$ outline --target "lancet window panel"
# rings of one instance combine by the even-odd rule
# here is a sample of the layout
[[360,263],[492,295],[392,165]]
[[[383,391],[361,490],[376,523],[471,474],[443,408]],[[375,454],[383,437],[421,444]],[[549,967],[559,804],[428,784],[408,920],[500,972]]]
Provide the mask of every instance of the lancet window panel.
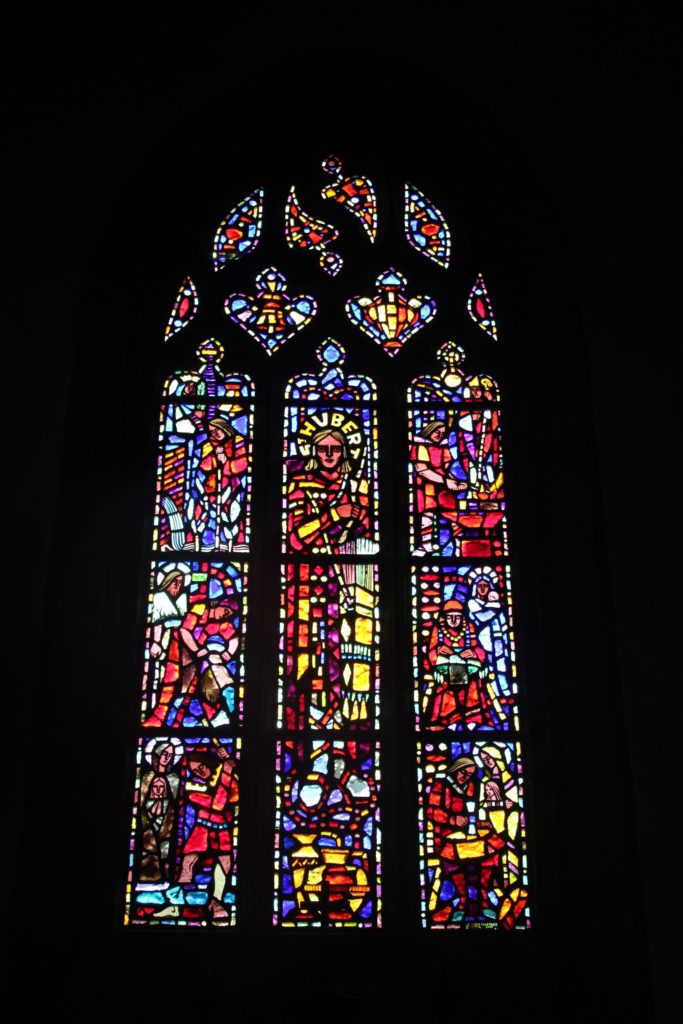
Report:
[[440,346],[438,357],[443,369],[440,374],[423,376],[414,382],[409,392],[409,494],[411,547],[414,555],[425,555],[433,551],[445,556],[495,557],[507,554],[508,546],[500,415],[497,384],[489,375],[464,373],[465,351],[452,341]]
[[164,551],[246,552],[249,546],[253,417],[253,388],[250,378],[244,375],[222,375],[219,364],[224,349],[213,338],[199,345],[200,370],[173,374],[164,388],[165,401],[161,407],[156,502],[153,544]]
[[254,390],[250,377],[221,371],[222,344],[209,338],[197,347],[198,367],[173,373],[165,383],[162,395],[149,591],[145,637],[140,724],[145,733],[137,742],[137,763],[125,909],[125,923],[150,927],[225,927],[237,924],[237,861],[240,765],[244,711],[248,569],[247,558],[251,536],[251,464]]
[[377,727],[379,718],[379,587],[377,566],[372,564],[333,561],[324,564],[307,562],[283,565],[281,618],[282,624],[279,714],[278,726],[299,731],[308,728],[327,730],[365,730]]
[[286,739],[278,742],[276,769],[276,852],[274,924],[289,927],[371,928],[381,924],[381,855],[379,818],[380,752],[378,742],[323,739]]
[[378,550],[377,424],[374,406],[375,387],[368,378],[357,375],[343,376],[344,349],[331,339],[317,350],[323,367],[320,378],[302,376],[294,379],[288,389],[284,435],[285,474],[283,483],[284,553],[339,555],[374,555]]
[[[290,559],[281,568],[279,727],[285,736],[277,743],[276,848],[274,923],[284,927],[369,928],[380,924],[379,747],[379,659],[380,579],[375,557],[379,549],[376,390],[369,377],[344,372],[345,351],[335,340],[329,339],[318,347],[319,374],[302,374],[290,380],[286,395],[283,460],[283,549]],[[333,733],[334,739],[311,739],[311,732]]]
[[497,740],[451,740],[426,740],[418,744],[418,768],[422,923],[430,928],[518,929],[529,924],[527,855],[526,850],[524,794],[519,742]]
[[489,374],[465,372],[465,349],[450,340],[438,349],[439,372],[416,377],[408,391],[409,473],[409,524],[412,559],[413,672],[417,745],[418,813],[420,832],[421,924],[428,929],[525,929],[530,921],[520,734],[520,715],[503,468],[498,385]]
[[231,926],[236,924],[236,900],[239,793],[238,781],[241,739],[222,735],[185,736],[159,734],[141,738],[138,743],[136,781],[130,845],[130,862],[126,898],[125,923],[153,927],[184,926],[188,927]]
[[477,731],[509,731],[519,727],[509,566],[461,563],[457,565],[441,564],[413,567],[413,647],[416,721],[419,728],[432,730],[447,729],[458,732]]

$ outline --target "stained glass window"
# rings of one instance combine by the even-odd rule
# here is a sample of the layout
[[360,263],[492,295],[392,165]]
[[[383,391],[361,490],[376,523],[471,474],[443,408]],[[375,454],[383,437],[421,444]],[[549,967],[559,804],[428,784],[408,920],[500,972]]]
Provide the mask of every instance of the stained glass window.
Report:
[[[221,340],[206,337],[164,384],[161,399],[148,583],[126,913],[131,925],[233,928],[241,923],[239,820],[245,817],[239,778],[252,741],[262,762],[260,802],[270,800],[273,814],[258,836],[257,861],[273,864],[270,922],[277,929],[381,929],[387,900],[382,832],[385,772],[411,777],[400,798],[412,808],[412,831],[399,837],[416,855],[411,897],[402,898],[406,918],[438,933],[457,928],[525,929],[529,920],[520,700],[500,389],[488,366],[499,335],[484,278],[452,260],[450,224],[459,222],[439,191],[406,183],[385,204],[374,171],[346,173],[339,158],[330,156],[301,184],[287,179],[279,192],[246,183],[211,215],[218,228],[203,253],[212,273],[184,278],[165,334],[170,348],[206,322],[222,324]],[[269,723],[254,721],[255,694],[274,711]],[[402,207],[392,238],[383,212]],[[263,423],[259,459],[254,456],[255,423]]]

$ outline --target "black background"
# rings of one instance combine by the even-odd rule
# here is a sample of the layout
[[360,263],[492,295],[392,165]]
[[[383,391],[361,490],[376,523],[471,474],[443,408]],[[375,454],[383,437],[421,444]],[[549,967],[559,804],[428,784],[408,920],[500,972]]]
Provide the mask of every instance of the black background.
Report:
[[[677,400],[675,254],[678,237],[670,184],[675,140],[677,26],[640,4],[491,10],[465,4],[450,13],[426,4],[410,15],[321,8],[316,17],[232,15],[214,26],[181,21],[143,32],[133,13],[17,28],[10,38],[4,93],[6,239],[4,425],[8,488],[5,548],[6,741],[4,888],[10,969],[28,1007],[53,1004],[86,1017],[110,1004],[136,1018],[196,1019],[241,997],[244,1019],[292,1015],[300,1000],[330,998],[359,1020],[381,1017],[396,993],[412,1012],[472,1012],[479,1020],[499,1019],[509,989],[514,1020],[536,1007],[563,1019],[650,1019],[664,1004],[674,965],[666,924],[678,904],[678,732],[673,710],[677,526],[672,428]],[[140,657],[133,644],[111,642],[137,628],[120,562],[136,567],[135,593],[144,593],[146,523],[140,526],[139,497],[150,492],[145,455],[155,431],[147,397],[161,372],[151,347],[194,238],[212,234],[210,192],[272,159],[272,175],[322,148],[388,154],[443,188],[451,169],[476,250],[510,273],[496,282],[497,310],[521,356],[506,355],[518,496],[516,532],[535,585],[521,594],[522,638],[539,687],[530,704],[532,803],[538,918],[530,935],[424,937],[404,924],[385,939],[367,935],[329,944],[300,935],[281,942],[259,926],[238,936],[139,936],[120,932],[119,894],[130,776],[125,747],[135,714],[126,699],[110,698],[116,670]],[[529,453],[558,456],[558,470],[531,472]],[[113,395],[125,396],[126,412],[110,412]],[[126,542],[113,527],[124,515]]]

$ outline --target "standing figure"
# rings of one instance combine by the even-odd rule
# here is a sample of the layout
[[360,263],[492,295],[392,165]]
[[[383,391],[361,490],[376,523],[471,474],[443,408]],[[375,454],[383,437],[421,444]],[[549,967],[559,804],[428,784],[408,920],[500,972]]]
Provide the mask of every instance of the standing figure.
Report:
[[199,444],[190,474],[187,520],[195,539],[195,545],[203,551],[219,550],[230,551],[238,544],[243,544],[245,539],[244,504],[244,476],[248,463],[246,445],[224,417],[216,416],[208,421],[208,438]]
[[164,574],[153,597],[152,608],[152,621],[149,652],[154,664],[152,671],[153,679],[153,692],[156,697],[164,672],[165,664],[174,630],[179,628],[188,608],[187,594],[183,592],[184,584],[184,572],[174,567]]
[[324,429],[317,432],[311,440],[311,455],[303,470],[295,471],[290,478],[287,491],[288,535],[291,547],[296,551],[311,551],[334,553],[344,544],[368,533],[368,496],[366,479],[352,479],[346,440],[340,430]]
[[178,878],[179,885],[192,886],[198,862],[201,857],[201,867],[212,867],[211,886],[209,894],[208,911],[213,919],[229,918],[229,914],[223,902],[225,887],[232,868],[233,830],[234,806],[238,800],[238,786],[235,763],[223,746],[218,746],[216,753],[190,753],[188,757],[189,776],[185,786],[185,816],[184,829],[185,837],[180,850],[181,868]]
[[490,656],[490,661],[495,667],[500,692],[507,695],[509,691],[506,663],[508,651],[508,628],[500,597],[495,587],[497,576],[492,569],[472,569],[468,577],[471,587],[471,596],[467,603],[468,614],[476,629],[479,643]]
[[483,681],[486,662],[486,653],[477,640],[474,628],[464,617],[462,603],[453,599],[445,602],[439,619],[432,629],[429,641],[425,667],[433,676],[433,685],[426,690],[423,707],[429,727],[441,727],[457,723],[469,728],[485,723]]
[[[491,499],[502,496],[502,471],[500,457],[499,426],[499,415],[495,408],[476,408],[469,411],[458,420],[458,443],[459,457],[467,478],[468,492],[472,498]],[[488,378],[475,376],[469,380],[467,389],[469,400],[476,401],[493,398],[492,381]]]
[[429,898],[429,911],[433,923],[445,924],[464,920],[475,921],[485,920],[490,907],[488,894],[497,881],[500,853],[506,845],[487,818],[486,811],[480,812],[480,784],[476,776],[476,765],[472,757],[462,756],[434,780],[429,792],[426,809],[428,854],[433,873]]
[[459,514],[457,494],[466,490],[467,484],[451,474],[453,459],[448,443],[449,423],[440,419],[434,419],[424,425],[420,436],[416,437],[411,447],[410,460],[415,470],[416,510],[420,518],[420,543],[414,554],[424,554],[440,550],[440,519],[445,519],[449,524],[453,541],[462,532],[457,522]]
[[139,878],[141,882],[163,882],[169,879],[169,865],[170,845],[173,834],[179,783],[178,773],[173,770],[182,753],[182,747],[178,739],[157,739],[149,744],[145,755],[152,768],[142,776],[139,799],[142,830],[142,854]]

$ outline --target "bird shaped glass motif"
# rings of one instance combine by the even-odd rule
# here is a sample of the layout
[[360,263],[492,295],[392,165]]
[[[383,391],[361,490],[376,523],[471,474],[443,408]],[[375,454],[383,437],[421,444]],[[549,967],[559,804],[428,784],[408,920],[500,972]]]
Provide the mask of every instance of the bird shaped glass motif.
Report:
[[316,220],[302,210],[295,193],[295,189],[293,185],[287,200],[285,231],[289,248],[318,251],[320,267],[330,276],[334,276],[341,270],[343,263],[342,257],[328,249],[340,236],[337,228],[320,220]]
[[328,199],[333,199],[343,205],[360,220],[371,242],[375,242],[377,231],[377,196],[372,182],[366,177],[343,177],[341,160],[335,156],[331,155],[322,162],[323,170],[333,178],[332,182],[324,186],[321,191],[322,197]]

